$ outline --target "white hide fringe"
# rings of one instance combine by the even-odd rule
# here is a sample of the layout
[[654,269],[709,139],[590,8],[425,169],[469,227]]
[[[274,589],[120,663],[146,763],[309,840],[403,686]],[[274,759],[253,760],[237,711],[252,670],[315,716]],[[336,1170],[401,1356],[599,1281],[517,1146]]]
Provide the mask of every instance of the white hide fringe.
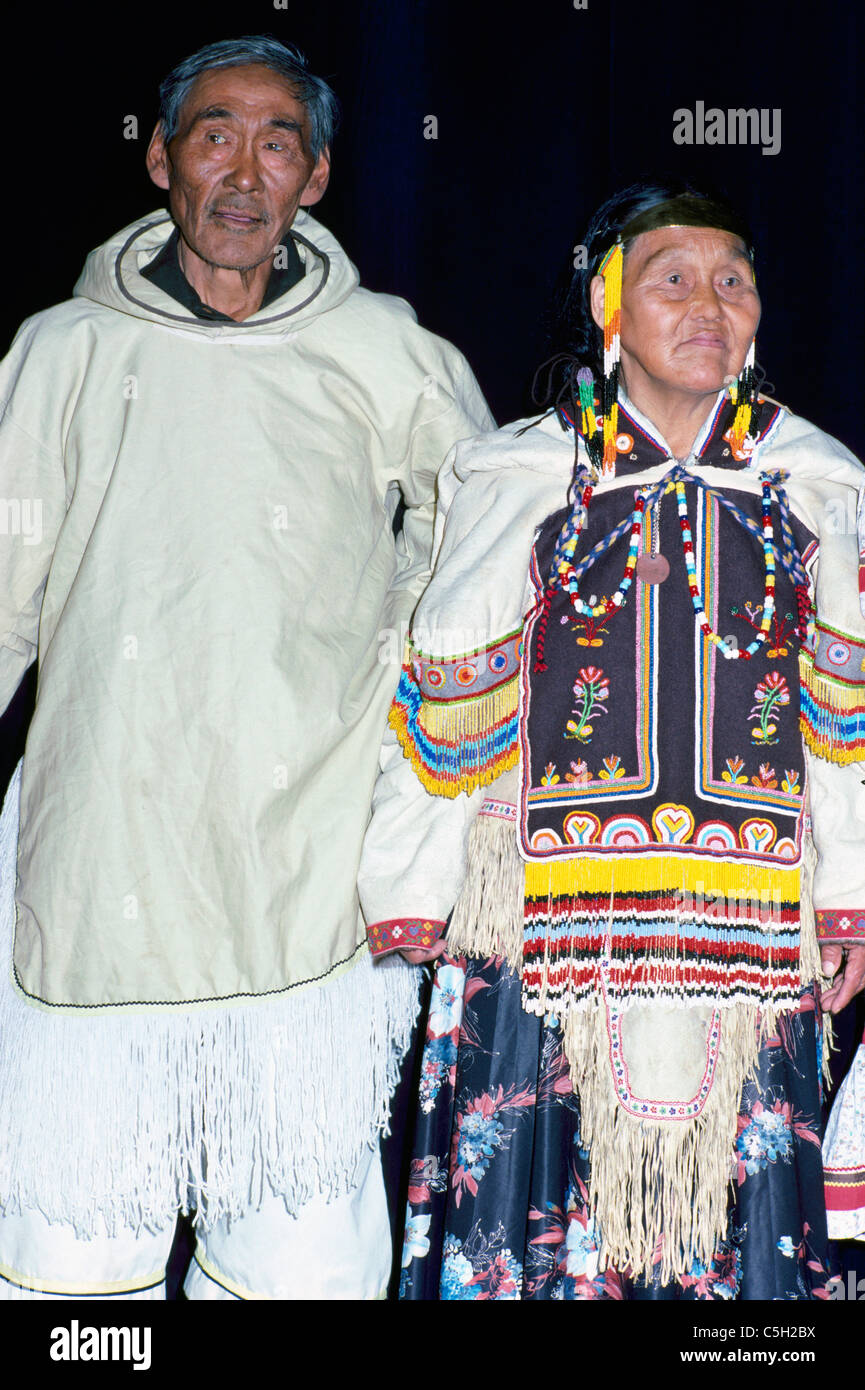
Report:
[[29,1004],[11,982],[20,764],[10,785],[0,822],[0,951],[6,951],[0,982],[0,1212],[13,1213],[36,1207],[51,1221],[71,1222],[80,1238],[92,1237],[100,1214],[110,1235],[120,1227],[159,1229],[193,1208],[202,1228],[256,1206],[269,1192],[282,1197],[292,1214],[317,1193],[335,1195],[352,1187],[359,1159],[388,1126],[390,1099],[416,1018],[419,974],[398,958],[373,965],[366,953],[340,977],[278,999],[197,1009],[55,1012]]

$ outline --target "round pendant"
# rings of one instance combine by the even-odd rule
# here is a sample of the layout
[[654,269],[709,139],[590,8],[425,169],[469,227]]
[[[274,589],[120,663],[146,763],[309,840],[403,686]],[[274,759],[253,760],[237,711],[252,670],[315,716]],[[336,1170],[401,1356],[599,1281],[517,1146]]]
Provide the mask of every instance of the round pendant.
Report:
[[669,562],[662,554],[641,554],[637,560],[635,568],[636,576],[645,584],[660,584],[668,577],[670,570]]

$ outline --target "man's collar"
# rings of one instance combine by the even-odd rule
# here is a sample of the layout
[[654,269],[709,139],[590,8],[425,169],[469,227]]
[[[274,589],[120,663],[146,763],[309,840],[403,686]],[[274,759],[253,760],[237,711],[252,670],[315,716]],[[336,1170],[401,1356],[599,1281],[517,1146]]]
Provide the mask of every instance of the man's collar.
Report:
[[[176,227],[165,245],[151,263],[140,274],[201,319],[222,322],[235,322],[231,317],[205,304],[184,275],[179,262],[179,232]],[[285,254],[277,259],[286,263],[273,265],[259,309],[264,308],[283,295],[302,279],[305,271],[291,235],[286,235],[280,245]]]

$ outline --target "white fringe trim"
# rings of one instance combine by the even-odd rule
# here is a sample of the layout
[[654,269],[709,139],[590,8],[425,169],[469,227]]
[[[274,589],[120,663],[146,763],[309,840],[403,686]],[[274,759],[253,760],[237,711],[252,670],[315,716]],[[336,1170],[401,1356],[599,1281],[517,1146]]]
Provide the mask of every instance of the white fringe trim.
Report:
[[71,1222],[80,1238],[92,1238],[101,1217],[110,1235],[120,1227],[158,1229],[194,1207],[200,1227],[256,1207],[269,1192],[282,1197],[292,1215],[317,1193],[332,1195],[351,1189],[361,1155],[387,1130],[390,1100],[417,1013],[419,973],[395,958],[374,965],[364,952],[354,967],[333,980],[275,1000],[178,1011],[97,1012],[80,1017],[33,1008],[13,986],[11,975],[20,765],[10,785],[0,822],[0,951],[5,950],[0,995],[0,1212],[15,1213],[36,1207],[51,1221]]
[[590,1012],[570,1012],[564,1023],[564,1048],[580,1103],[582,1138],[591,1153],[590,1201],[601,1231],[601,1267],[629,1268],[635,1277],[651,1274],[655,1260],[660,1258],[662,1283],[689,1273],[696,1259],[708,1266],[727,1227],[729,1186],[742,1085],[754,1069],[760,1046],[758,1009],[744,1004],[724,1009],[721,1027],[721,1045],[712,1086],[700,1116],[691,1120],[653,1121],[630,1116],[617,1102],[610,1065],[609,1042],[603,1003]]

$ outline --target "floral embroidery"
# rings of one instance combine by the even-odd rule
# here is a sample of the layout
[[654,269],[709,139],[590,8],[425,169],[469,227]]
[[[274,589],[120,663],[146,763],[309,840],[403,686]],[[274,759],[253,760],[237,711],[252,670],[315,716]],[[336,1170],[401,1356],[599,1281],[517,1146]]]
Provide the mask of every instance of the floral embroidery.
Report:
[[771,789],[777,788],[778,784],[774,769],[766,763],[761,764],[757,775],[751,777],[751,783],[756,787]]
[[468,1111],[458,1117],[458,1129],[455,1137],[457,1162],[467,1185],[469,1177],[474,1180],[474,1187],[488,1169],[493,1152],[503,1144],[503,1124],[491,1114],[484,1114],[482,1109],[474,1109],[470,1106]]
[[604,759],[604,768],[599,773],[599,780],[616,780],[625,776],[625,768],[621,764],[621,759],[617,756],[612,756]]
[[459,1027],[462,1016],[462,1004],[465,981],[465,972],[457,966],[447,965],[438,970],[431,998],[428,1027],[433,1034],[437,1036],[450,1033],[454,1029]]
[[[587,646],[598,647],[603,645],[603,636],[608,635],[609,615],[603,614],[596,616],[588,613],[583,615],[576,616],[573,621],[567,616],[562,618],[562,623],[571,622],[572,631],[582,632],[576,639],[578,646]],[[602,597],[600,603],[605,603],[607,599]]]
[[738,1131],[735,1147],[737,1158],[737,1174],[740,1185],[745,1179],[746,1174],[753,1174],[778,1161],[791,1162],[793,1155],[793,1137],[791,1119],[791,1108],[789,1104],[776,1101],[772,1109],[765,1108],[760,1101],[755,1101],[750,1114],[740,1115],[738,1119]]
[[456,1236],[450,1234],[445,1237],[439,1296],[443,1301],[464,1300],[516,1300],[520,1298],[523,1273],[521,1265],[508,1248],[503,1248],[504,1229],[500,1225],[489,1241],[483,1238],[476,1224],[464,1245]]
[[442,1037],[429,1040],[425,1045],[421,1063],[420,1090],[420,1104],[423,1111],[428,1113],[432,1111],[436,1098],[443,1084],[449,1079],[451,1071],[455,1068],[458,1052],[456,1041],[450,1037]]
[[754,692],[755,704],[749,716],[749,720],[759,720],[759,726],[752,730],[752,738],[754,742],[765,745],[778,743],[777,732],[777,724],[770,722],[778,709],[790,703],[790,693],[785,678],[777,671],[770,671],[763,680],[759,682]]
[[729,783],[736,784],[747,784],[748,779],[746,775],[740,775],[745,761],[737,755],[732,758],[726,759],[727,770],[723,771],[721,775],[723,780]]
[[506,1131],[498,1116],[506,1111],[535,1105],[536,1095],[529,1089],[520,1090],[514,1085],[506,1092],[500,1084],[495,1095],[485,1091],[469,1100],[464,1110],[457,1112],[452,1142],[452,1185],[455,1190],[455,1204],[459,1207],[464,1189],[476,1197],[479,1182],[485,1174],[496,1151],[505,1145],[512,1131]]
[[[621,1300],[623,1296],[621,1276],[614,1270],[599,1271],[600,1233],[590,1211],[588,1190],[585,1184],[572,1169],[572,1180],[567,1190],[565,1211],[549,1200],[544,1211],[531,1207],[528,1220],[540,1224],[540,1233],[529,1241],[529,1250],[534,1277],[527,1280],[527,1292],[536,1296],[547,1284],[551,1284],[549,1296],[583,1300],[603,1298]],[[530,1262],[527,1258],[527,1276]]]
[[462,1252],[462,1242],[456,1237],[448,1236],[445,1240],[440,1286],[440,1299],[449,1301],[478,1299],[480,1293],[472,1283],[474,1272],[471,1262]]
[[785,770],[785,776],[782,782],[782,789],[791,794],[799,794],[800,790],[799,773],[795,770]]
[[592,778],[587,765],[584,760],[579,760],[577,763],[571,762],[570,766],[573,772],[565,774],[565,782],[578,785],[587,785]]
[[691,1289],[697,1299],[704,1300],[720,1299],[729,1300],[737,1298],[741,1279],[741,1254],[737,1245],[722,1241],[708,1266],[699,1261],[695,1261],[686,1275],[681,1278],[682,1288]]
[[[770,630],[771,634],[766,652],[767,659],[777,659],[789,655],[789,646],[796,631],[796,618],[792,612],[788,612],[781,616],[776,610],[773,614]],[[733,616],[741,618],[755,630],[759,631],[764,605],[753,606],[746,601],[743,606],[734,605],[731,609]]]
[[577,720],[568,720],[566,724],[565,738],[576,738],[585,743],[590,742],[594,727],[589,721],[592,716],[608,712],[603,701],[609,698],[609,682],[602,669],[593,667],[582,668],[572,689],[577,701],[572,713],[578,716]]
[[559,783],[560,779],[555,770],[557,765],[553,763],[548,763],[545,767],[545,774],[541,779],[541,786],[552,786]]
[[402,1267],[406,1268],[414,1257],[423,1258],[429,1253],[430,1241],[427,1234],[431,1221],[431,1214],[424,1214],[412,1215],[410,1204],[407,1206],[402,1261]]

